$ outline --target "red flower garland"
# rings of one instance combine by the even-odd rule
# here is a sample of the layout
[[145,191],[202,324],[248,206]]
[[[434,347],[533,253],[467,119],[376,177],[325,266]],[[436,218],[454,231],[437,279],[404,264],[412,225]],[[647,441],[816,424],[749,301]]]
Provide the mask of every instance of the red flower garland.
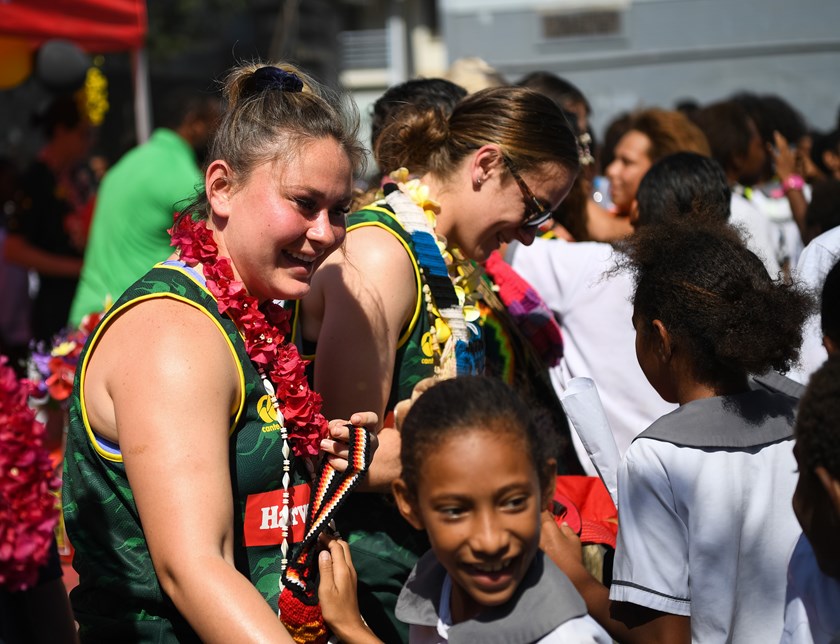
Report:
[[180,259],[190,266],[202,264],[207,287],[217,300],[219,313],[230,316],[243,335],[247,352],[251,360],[265,371],[267,377],[274,383],[279,406],[284,418],[293,452],[299,457],[316,456],[320,453],[320,442],[327,434],[327,422],[321,412],[322,397],[310,389],[305,372],[307,362],[301,358],[296,346],[285,340],[290,332],[289,318],[291,313],[271,301],[260,306],[257,299],[249,295],[243,283],[235,279],[229,257],[218,257],[218,246],[204,221],[195,221],[187,215],[179,218],[170,230],[172,245],[180,249]]
[[0,356],[0,586],[11,591],[27,590],[37,582],[39,569],[46,561],[58,519],[58,508],[56,492],[61,485],[55,473],[44,442],[46,431],[27,404],[28,398],[34,387],[28,380],[18,381],[5,356]]

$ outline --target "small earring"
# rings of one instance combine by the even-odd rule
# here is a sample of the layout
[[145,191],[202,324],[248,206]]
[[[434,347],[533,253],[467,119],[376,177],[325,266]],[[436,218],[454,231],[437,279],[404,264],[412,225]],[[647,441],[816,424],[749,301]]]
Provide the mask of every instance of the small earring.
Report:
[[482,183],[482,179],[480,176],[477,180],[477,184],[480,186]]

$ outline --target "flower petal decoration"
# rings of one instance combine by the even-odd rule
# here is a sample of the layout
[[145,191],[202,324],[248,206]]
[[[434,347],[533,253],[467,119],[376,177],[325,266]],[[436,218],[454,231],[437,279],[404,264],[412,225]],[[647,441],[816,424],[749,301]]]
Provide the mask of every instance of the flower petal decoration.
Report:
[[61,483],[54,471],[45,443],[46,429],[36,420],[34,411],[26,404],[34,386],[27,380],[17,380],[5,357],[0,355],[0,587],[10,591],[23,591],[37,584],[39,568],[46,562],[58,518],[57,492]]
[[81,353],[90,334],[103,316],[105,311],[87,315],[78,329],[66,328],[53,337],[51,343],[40,342],[32,345],[28,365],[28,376],[35,388],[30,395],[47,403],[66,408],[72,391],[75,372]]

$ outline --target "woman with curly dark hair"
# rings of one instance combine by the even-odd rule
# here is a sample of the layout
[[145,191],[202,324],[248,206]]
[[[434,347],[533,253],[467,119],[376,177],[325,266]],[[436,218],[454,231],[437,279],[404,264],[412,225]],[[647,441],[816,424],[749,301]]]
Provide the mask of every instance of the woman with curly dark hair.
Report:
[[787,561],[799,532],[789,501],[796,483],[792,428],[797,400],[773,391],[752,388],[749,376],[775,369],[785,371],[797,357],[802,324],[812,301],[801,288],[771,279],[758,257],[747,249],[736,229],[695,220],[641,228],[625,245],[626,265],[635,275],[634,314],[637,358],[648,380],[664,399],[681,405],[638,436],[627,451],[618,474],[620,524],[611,591],[586,574],[578,562],[559,560],[587,601],[591,613],[618,641],[721,642],[778,640],[782,633]]
[[710,152],[708,141],[702,131],[680,112],[656,108],[649,108],[632,114],[627,124],[627,129],[615,146],[613,159],[605,168],[605,174],[609,180],[611,198],[614,204],[613,223],[613,234],[603,241],[619,240],[632,233],[630,219],[640,182],[652,165],[664,157],[677,152],[686,151],[708,156]]

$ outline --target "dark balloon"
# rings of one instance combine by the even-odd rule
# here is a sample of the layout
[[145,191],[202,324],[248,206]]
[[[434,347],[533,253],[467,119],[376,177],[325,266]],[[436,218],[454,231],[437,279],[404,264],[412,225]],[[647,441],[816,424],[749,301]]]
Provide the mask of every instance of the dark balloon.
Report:
[[61,40],[51,40],[43,44],[36,54],[35,67],[35,73],[38,79],[49,89],[55,92],[71,92],[77,90],[83,85],[87,71],[91,65],[91,58],[76,45],[70,42]]

